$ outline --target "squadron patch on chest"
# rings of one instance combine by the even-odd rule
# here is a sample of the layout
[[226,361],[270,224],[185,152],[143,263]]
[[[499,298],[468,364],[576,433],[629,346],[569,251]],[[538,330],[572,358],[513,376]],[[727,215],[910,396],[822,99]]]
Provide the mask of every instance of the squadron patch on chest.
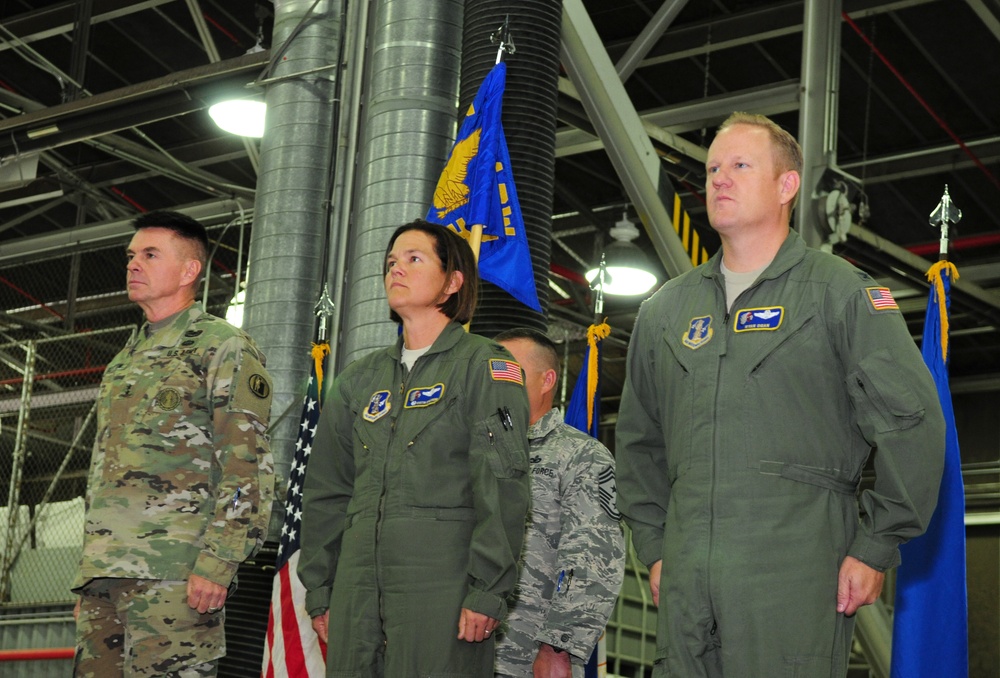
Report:
[[781,326],[784,316],[785,308],[778,306],[773,307],[765,307],[741,309],[737,311],[734,324],[734,332],[758,331],[775,331]]
[[714,329],[711,327],[712,319],[711,315],[692,318],[690,323],[690,327],[682,339],[682,343],[689,348],[693,349],[697,349],[709,342],[714,334]]
[[383,390],[373,393],[366,409],[362,414],[363,419],[369,422],[375,422],[389,412],[391,408],[390,398],[392,393],[388,390]]
[[406,393],[404,405],[404,409],[426,407],[434,404],[442,399],[445,389],[443,382],[429,387],[419,387],[411,389]]
[[180,405],[181,397],[178,391],[173,388],[163,388],[156,396],[154,400],[154,406],[161,411],[173,411]]

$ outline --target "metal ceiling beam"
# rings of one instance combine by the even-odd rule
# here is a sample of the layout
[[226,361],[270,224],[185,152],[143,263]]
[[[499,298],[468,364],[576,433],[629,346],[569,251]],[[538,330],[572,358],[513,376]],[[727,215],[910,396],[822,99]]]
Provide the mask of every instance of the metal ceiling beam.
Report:
[[618,175],[631,199],[656,250],[670,276],[674,277],[692,268],[691,262],[672,226],[672,218],[661,193],[670,185],[664,174],[660,159],[623,85],[581,0],[564,0],[563,11],[561,57],[585,109],[605,147]]
[[1000,41],[1000,21],[994,13],[988,8],[983,0],[965,0],[969,6],[998,41]]
[[676,17],[685,6],[688,0],[665,0],[660,8],[635,39],[615,66],[616,70],[622,82],[626,82],[642,60],[655,45]]
[[[841,168],[856,175],[863,169],[866,184],[875,184],[915,177],[948,172],[960,169],[975,168],[975,164],[956,144],[948,144],[841,164]],[[989,165],[1000,162],[1000,136],[965,142],[967,146],[972,149],[983,163]]]
[[[133,231],[131,222],[134,217],[130,217],[74,229],[58,231],[41,235],[5,241],[0,256],[0,266],[65,255],[77,251],[97,248],[107,243],[125,239]],[[242,204],[244,217],[252,217],[253,207],[252,201],[226,197],[221,199],[175,207],[175,210],[207,224],[231,219],[241,214],[240,208]]]
[[[644,112],[641,117],[644,128],[664,144],[701,163],[705,161],[707,150],[678,136],[682,133],[720,123],[733,111],[751,109],[766,115],[770,115],[797,110],[799,106],[799,80],[790,80],[774,84],[707,97],[699,100]],[[603,142],[588,132],[577,129],[563,129],[556,132],[556,157],[563,157],[603,149]],[[563,77],[560,81],[560,92],[578,99],[579,95],[571,84]]]
[[[76,2],[72,0],[21,14],[0,24],[8,31],[18,37],[20,43],[29,43],[47,38],[72,32],[74,24]],[[146,0],[138,2],[134,0],[94,0],[91,21],[92,25],[129,15],[168,3],[175,0]],[[7,40],[0,42],[0,51],[15,48],[17,44]]]

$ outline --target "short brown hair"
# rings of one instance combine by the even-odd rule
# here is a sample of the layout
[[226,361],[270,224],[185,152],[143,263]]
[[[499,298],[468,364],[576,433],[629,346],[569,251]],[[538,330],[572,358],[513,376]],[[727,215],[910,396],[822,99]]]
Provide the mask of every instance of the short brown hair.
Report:
[[[462,324],[468,323],[473,316],[478,299],[479,277],[477,265],[469,244],[449,228],[418,219],[397,228],[389,239],[383,262],[383,278],[388,271],[387,260],[395,242],[402,233],[415,230],[425,233],[433,240],[436,254],[441,262],[442,270],[445,275],[445,288],[449,283],[453,273],[460,272],[463,276],[463,285],[443,302],[437,306],[447,317]],[[403,320],[395,311],[390,309],[390,318],[400,324]]]
[[[795,137],[764,115],[741,112],[734,112],[718,127],[717,134],[730,127],[741,124],[763,128],[768,134],[772,143],[774,161],[779,173],[792,170],[798,173],[801,178],[803,167],[803,152]],[[799,195],[797,192],[790,205],[790,210],[796,206]]]

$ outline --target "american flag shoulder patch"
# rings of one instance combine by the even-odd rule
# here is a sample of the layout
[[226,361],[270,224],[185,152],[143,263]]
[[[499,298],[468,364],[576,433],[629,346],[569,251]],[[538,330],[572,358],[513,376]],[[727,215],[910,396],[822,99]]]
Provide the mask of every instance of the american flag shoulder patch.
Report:
[[889,288],[885,287],[870,287],[865,289],[869,300],[873,309],[877,311],[894,310],[900,309]]
[[516,362],[512,360],[497,358],[489,359],[489,368],[492,379],[496,381],[506,381],[524,385],[521,366]]

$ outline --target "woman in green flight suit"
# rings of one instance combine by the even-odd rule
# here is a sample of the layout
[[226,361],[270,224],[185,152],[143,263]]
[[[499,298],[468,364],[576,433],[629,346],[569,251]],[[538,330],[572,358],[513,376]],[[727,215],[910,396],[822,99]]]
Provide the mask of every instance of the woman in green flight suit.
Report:
[[390,239],[385,258],[385,287],[392,318],[403,326],[395,345],[374,352],[347,367],[331,388],[314,442],[304,489],[302,543],[298,572],[306,589],[306,606],[318,634],[328,639],[327,676],[492,676],[494,647],[491,634],[506,613],[505,599],[516,583],[518,558],[529,499],[527,445],[528,407],[519,364],[497,343],[465,332],[462,325],[472,317],[478,290],[478,275],[470,247],[457,235],[441,226],[418,221],[399,227]]

